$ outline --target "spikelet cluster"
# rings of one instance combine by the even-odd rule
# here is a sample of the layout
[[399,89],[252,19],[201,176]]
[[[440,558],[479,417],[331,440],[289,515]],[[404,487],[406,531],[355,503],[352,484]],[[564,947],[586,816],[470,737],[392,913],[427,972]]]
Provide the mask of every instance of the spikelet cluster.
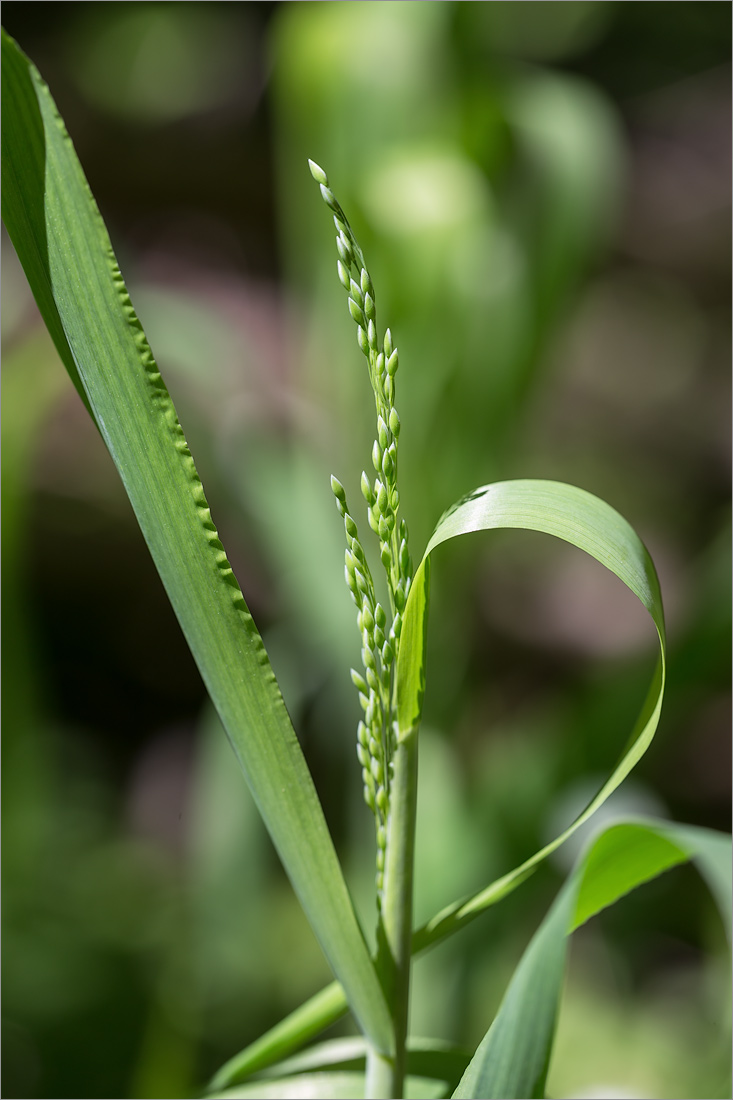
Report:
[[365,800],[375,815],[377,830],[377,876],[378,898],[382,887],[393,755],[396,741],[396,696],[395,673],[404,609],[412,578],[407,526],[398,516],[400,502],[397,479],[400,421],[395,406],[395,378],[399,361],[389,328],[379,340],[374,288],[361,250],[346,217],[329,186],[326,174],[314,161],[309,161],[311,173],[320,187],[322,198],[333,214],[336,236],[338,277],[348,295],[348,310],[357,327],[357,343],[367,360],[376,409],[376,430],[371,457],[372,473],[362,472],[361,490],[366,503],[368,524],[378,539],[380,560],[386,575],[389,604],[389,612],[377,600],[373,579],[342,484],[333,476],[330,483],[346,532],[345,579],[357,609],[357,623],[361,636],[363,671],[352,670],[351,674],[364,714],[357,731],[357,754],[362,768]]

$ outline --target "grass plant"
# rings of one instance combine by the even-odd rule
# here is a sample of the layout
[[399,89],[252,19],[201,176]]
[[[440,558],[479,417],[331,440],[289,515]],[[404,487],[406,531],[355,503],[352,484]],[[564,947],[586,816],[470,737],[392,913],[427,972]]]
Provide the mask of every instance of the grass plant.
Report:
[[[362,669],[350,671],[362,710],[355,739],[366,803],[375,819],[375,949],[359,924],[317,793],[269,658],[218,535],[180,423],[124,284],[104,225],[48,88],[15,43],[3,34],[3,218],[59,355],[113,458],[163,583],[268,831],[335,977],[333,983],[224,1065],[209,1084],[209,1096],[276,1097],[543,1097],[565,969],[569,933],[631,890],[679,863],[694,860],[730,924],[730,839],[718,833],[654,820],[616,821],[592,838],[526,949],[483,1040],[470,1056],[438,1039],[409,1038],[410,966],[414,955],[445,940],[517,888],[605,802],[647,751],[659,723],[666,677],[666,639],[661,594],[652,559],[634,530],[611,506],[578,487],[551,481],[518,480],[478,486],[446,510],[414,567],[398,484],[400,421],[395,405],[399,356],[389,327],[380,335],[375,290],[364,256],[323,169],[311,161],[309,167],[336,225],[337,266],[375,402],[376,423],[370,471],[362,473],[361,488],[384,579],[377,580],[342,483],[334,476],[330,485],[346,531],[345,575],[362,641]],[[412,913],[419,732],[426,685],[426,643],[432,554],[449,539],[504,528],[535,530],[576,545],[621,579],[648,611],[658,638],[660,656],[638,718],[612,772],[580,815],[556,838],[468,899],[460,899],[414,929]],[[361,1036],[303,1047],[348,1010]]]

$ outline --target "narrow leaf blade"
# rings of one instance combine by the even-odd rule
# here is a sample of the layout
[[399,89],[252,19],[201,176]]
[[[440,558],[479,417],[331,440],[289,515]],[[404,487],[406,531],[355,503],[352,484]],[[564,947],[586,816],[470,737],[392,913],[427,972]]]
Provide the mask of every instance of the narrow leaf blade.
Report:
[[116,464],[155,564],[272,838],[310,922],[362,1028],[379,1049],[389,1052],[391,1041],[390,1015],[353,909],[322,810],[266,652],[220,542],[198,476],[175,411],[126,290],[103,223],[71,143],[45,83],[14,42],[2,32],[3,115],[3,217],[60,356],[91,413]]
[[[457,1098],[518,1100],[523,1097],[542,1097],[552,1048],[565,965],[567,936],[580,924],[633,889],[677,863],[693,858],[704,880],[714,882],[713,895],[725,897],[720,914],[725,918],[730,909],[731,838],[709,830],[688,828],[665,822],[634,821],[613,823],[590,842],[521,959],[497,1015],[453,1095]],[[723,853],[727,853],[727,873],[724,869]]]

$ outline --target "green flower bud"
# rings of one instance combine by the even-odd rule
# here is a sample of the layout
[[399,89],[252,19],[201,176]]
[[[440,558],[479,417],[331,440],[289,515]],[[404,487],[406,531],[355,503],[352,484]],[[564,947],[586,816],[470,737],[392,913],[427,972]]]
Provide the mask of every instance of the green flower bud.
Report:
[[399,639],[402,628],[402,617],[400,613],[396,612],[392,623],[391,632],[395,639]]
[[337,500],[344,504],[346,503],[345,491],[341,483],[333,474],[330,479],[331,489]]
[[376,692],[379,687],[379,680],[374,670],[370,668],[366,668],[366,676],[367,682]]
[[333,193],[325,184],[321,183],[320,188],[321,194],[323,199],[330,208],[335,211],[340,209]]
[[308,159],[309,168],[314,179],[318,184],[328,187],[328,179],[325,172],[317,163],[312,160]]
[[384,776],[383,766],[377,757],[372,757],[370,764],[371,772],[375,780],[379,784],[383,784]]
[[391,482],[394,472],[394,463],[390,452],[391,449],[384,452],[382,463],[382,471],[387,482]]
[[[342,232],[337,235],[336,245],[339,256],[343,263],[347,272],[353,263],[353,256],[347,239]],[[348,291],[350,283],[343,283]]]
[[376,369],[377,377],[381,378],[384,372],[385,368],[385,358],[383,352],[379,352],[376,362]]
[[390,429],[396,440],[399,436],[401,424],[400,419],[394,406],[390,411],[389,416],[389,423]]
[[349,538],[354,539],[358,537],[358,531],[356,523],[348,513],[344,517],[344,524],[346,533]]
[[374,616],[376,624],[383,630],[386,626],[387,618],[386,612],[380,603],[377,603],[374,610]]
[[369,320],[367,327],[367,336],[369,347],[376,352],[378,344],[376,327],[373,320]]
[[389,441],[388,429],[383,417],[379,414],[377,422],[377,435],[380,445],[383,450],[387,448]]
[[367,512],[367,516],[369,525],[375,534],[379,534],[379,519],[373,508],[370,507]]
[[386,842],[387,838],[385,826],[380,825],[377,831],[377,844],[380,849],[386,849]]
[[[390,532],[389,524],[383,515],[379,519],[379,527],[378,534],[383,543],[388,543]],[[383,553],[382,558],[383,560]]]
[[408,545],[405,539],[403,539],[400,546],[399,556],[401,573],[405,576],[409,575],[410,571],[410,558]]
[[386,367],[388,375],[393,378],[397,371],[399,363],[397,350],[395,349],[387,360]]
[[[390,573],[392,561],[390,549],[386,541],[383,541],[381,545],[380,555],[380,559],[385,570]],[[384,519],[380,519],[380,525],[384,523]],[[388,538],[389,530],[387,526],[387,536]]]
[[364,297],[364,311],[368,320],[374,320],[376,316],[376,309],[374,301],[370,293],[366,293]]
[[384,393],[388,404],[393,406],[395,389],[394,382],[394,378],[388,375],[387,376],[384,385]]
[[369,692],[369,689],[366,682],[361,674],[352,668],[350,671],[352,681],[354,685],[360,693],[361,695],[368,696]]
[[368,745],[368,731],[363,721],[359,721],[357,729],[357,737],[360,744],[366,748]]
[[363,307],[363,295],[359,284],[352,278],[349,286],[350,294],[354,301],[361,307]]
[[367,476],[366,472],[362,472],[361,479],[361,491],[368,505],[373,505],[376,499],[372,489],[371,484]]
[[381,813],[385,813],[388,805],[387,793],[384,787],[380,786],[377,790],[375,799],[377,807]]
[[394,651],[389,641],[387,639],[382,648],[382,661],[384,667],[389,668],[391,665],[394,658]]
[[369,607],[364,607],[362,613],[362,625],[364,629],[368,630],[370,634],[373,634],[375,626],[375,619]]
[[379,626],[375,626],[374,635],[374,643],[380,650],[385,643],[385,638],[384,634],[382,630]]
[[367,750],[359,743],[357,743],[356,752],[359,762],[363,768],[368,768],[370,760]]
[[[375,490],[377,494],[377,506],[380,512],[383,516],[388,511],[389,503],[388,493],[384,485],[377,479],[375,482]],[[379,487],[377,490],[377,484]]]
[[362,310],[358,302],[354,300],[354,298],[350,296],[348,299],[348,308],[353,319],[360,327],[364,328],[366,325],[366,321]]
[[382,451],[379,443],[376,439],[373,444],[372,455],[372,461],[375,471],[380,472],[382,464]]
[[406,599],[405,592],[401,581],[400,581],[394,591],[394,599],[396,608],[400,613],[404,610]]
[[384,342],[384,349],[385,355],[388,359],[394,350],[392,341],[391,330],[388,328],[385,333]]
[[369,357],[369,344],[366,332],[360,324],[357,328],[357,341],[361,350],[365,356]]
[[361,654],[363,663],[368,674],[370,670],[374,671],[377,667],[376,660],[373,653],[370,648],[362,648]]
[[362,267],[360,274],[360,278],[361,288],[365,295],[368,293],[373,299],[375,297],[373,285],[370,277],[366,269]]
[[348,270],[340,260],[337,261],[337,270],[339,279],[345,289],[349,290],[350,284],[350,278]]

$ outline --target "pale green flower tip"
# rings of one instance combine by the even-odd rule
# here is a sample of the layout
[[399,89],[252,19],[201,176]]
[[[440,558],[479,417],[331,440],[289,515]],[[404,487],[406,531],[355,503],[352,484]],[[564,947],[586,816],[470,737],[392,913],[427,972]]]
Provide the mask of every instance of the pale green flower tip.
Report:
[[360,278],[361,288],[364,293],[369,293],[373,300],[375,295],[371,279],[366,269],[362,267],[360,274]]
[[[336,244],[338,253],[345,266],[349,268],[353,262],[353,256],[347,240],[342,232],[338,234]],[[349,288],[348,283],[346,285],[347,290]]]
[[386,367],[388,375],[391,377],[395,375],[399,365],[398,354],[397,349],[394,349],[387,359]]
[[364,695],[368,695],[369,691],[368,687],[362,675],[353,668],[350,671],[352,682],[359,692]]
[[390,481],[394,472],[394,464],[392,456],[389,450],[384,452],[382,463],[382,471],[387,481]]
[[382,451],[379,443],[376,439],[373,444],[372,455],[372,462],[376,472],[378,473],[381,471],[382,463]]
[[345,491],[341,483],[335,476],[331,475],[330,482],[332,491],[337,500],[345,505],[346,499]]
[[361,477],[361,491],[363,496],[368,504],[372,504],[374,500],[374,496],[370,481],[365,471],[363,471]]
[[310,159],[308,159],[309,168],[312,176],[316,182],[323,186],[328,187],[328,179],[325,172],[317,163]]
[[385,355],[388,359],[390,357],[394,349],[392,341],[391,330],[388,328],[385,333],[384,342],[384,349]]
[[357,330],[357,341],[362,352],[367,356],[369,355],[370,346],[367,335],[363,327],[358,323]]
[[350,286],[350,277],[347,269],[341,260],[337,260],[337,266],[338,276],[340,281],[346,290],[349,290]]
[[386,612],[381,603],[377,603],[374,613],[376,624],[383,630],[386,624],[387,620]]
[[329,187],[321,183],[320,188],[321,194],[323,199],[329,207],[334,211],[337,207],[337,203],[335,197]]
[[363,312],[359,304],[353,297],[348,297],[348,308],[353,320],[361,327],[364,328],[366,323]]
[[399,435],[401,424],[400,419],[394,406],[390,411],[389,418],[389,422],[390,430],[396,439]]

